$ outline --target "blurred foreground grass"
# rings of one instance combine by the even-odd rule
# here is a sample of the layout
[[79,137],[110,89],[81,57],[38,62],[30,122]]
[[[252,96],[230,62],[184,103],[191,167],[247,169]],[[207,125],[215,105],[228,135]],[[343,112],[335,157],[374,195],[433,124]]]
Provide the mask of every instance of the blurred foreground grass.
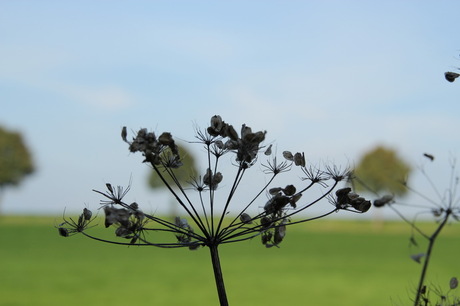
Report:
[[[208,251],[204,248],[193,252],[186,249],[161,249],[150,247],[129,247],[110,245],[90,240],[80,235],[67,238],[60,237],[54,225],[62,221],[60,217],[30,217],[2,216],[0,220],[0,305],[112,305],[217,305],[218,301]],[[409,259],[409,254],[421,252],[425,249],[409,248],[410,227],[400,222],[375,223],[371,221],[322,220],[288,227],[287,236],[280,248],[267,249],[256,239],[246,242],[221,246],[220,254],[230,305],[410,305],[409,298],[413,296],[421,266]],[[447,227],[439,239],[434,251],[428,281],[447,290],[450,277],[460,275],[458,260],[460,253],[460,226],[456,224]],[[100,227],[93,230],[113,233],[113,229],[104,229]]]

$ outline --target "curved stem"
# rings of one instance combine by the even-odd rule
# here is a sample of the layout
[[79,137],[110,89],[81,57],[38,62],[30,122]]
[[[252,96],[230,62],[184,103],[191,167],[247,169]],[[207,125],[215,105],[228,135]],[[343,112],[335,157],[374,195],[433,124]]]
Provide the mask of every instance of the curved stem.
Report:
[[421,297],[424,285],[425,278],[429,263],[431,257],[431,253],[435,242],[437,237],[447,222],[451,212],[452,211],[448,210],[443,220],[433,234],[429,238],[429,243],[428,245],[424,263],[420,277],[418,288],[417,287],[416,297],[414,302],[414,306],[420,306],[419,302]]

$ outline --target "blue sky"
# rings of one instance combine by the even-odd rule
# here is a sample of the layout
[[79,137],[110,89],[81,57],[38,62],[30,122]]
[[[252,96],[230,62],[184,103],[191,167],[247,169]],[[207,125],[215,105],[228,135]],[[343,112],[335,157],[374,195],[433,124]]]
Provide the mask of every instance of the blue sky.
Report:
[[437,156],[432,176],[436,182],[444,182],[449,158],[460,156],[460,142],[458,117],[460,84],[445,81],[442,74],[459,66],[460,41],[458,30],[459,1],[134,1],[1,1],[0,6],[0,105],[0,124],[23,133],[37,165],[37,172],[17,188],[3,191],[1,208],[4,213],[62,213],[65,206],[70,212],[84,207],[97,208],[99,198],[90,189],[102,189],[105,183],[126,184],[131,176],[133,182],[131,198],[147,206],[147,210],[156,211],[165,207],[165,198],[147,189],[146,182],[148,168],[140,163],[140,156],[131,155],[118,135],[123,125],[135,130],[143,126],[159,132],[168,131],[183,139],[193,139],[195,123],[204,128],[212,115],[218,114],[235,126],[245,123],[257,130],[268,130],[267,139],[276,143],[279,150],[304,151],[309,162],[327,161],[339,164],[354,163],[367,150],[380,143],[396,149],[413,167],[425,163],[421,155],[426,151]]

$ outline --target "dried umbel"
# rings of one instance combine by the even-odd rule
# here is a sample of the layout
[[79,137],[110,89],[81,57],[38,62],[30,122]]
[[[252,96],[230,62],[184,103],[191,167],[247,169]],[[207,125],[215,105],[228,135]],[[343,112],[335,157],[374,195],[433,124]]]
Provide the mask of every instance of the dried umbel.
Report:
[[[345,183],[349,174],[349,170],[341,171],[337,166],[326,166],[324,170],[307,164],[304,152],[283,151],[281,156],[277,156],[272,144],[264,144],[267,134],[265,130],[256,131],[246,124],[242,124],[239,130],[224,121],[220,115],[211,116],[209,126],[202,130],[197,130],[196,140],[204,154],[204,168],[197,172],[199,176],[191,176],[187,185],[179,180],[178,173],[185,162],[180,155],[176,141],[170,132],[164,132],[158,135],[144,128],[137,131],[130,140],[127,128],[123,127],[120,138],[129,145],[128,150],[133,153],[139,152],[164,184],[166,188],[172,195],[181,210],[181,215],[174,218],[163,218],[150,214],[144,213],[136,202],[129,204],[124,199],[131,187],[124,188],[107,183],[105,192],[94,190],[104,197],[100,204],[105,216],[104,221],[105,227],[114,228],[114,240],[110,241],[90,235],[85,231],[93,217],[90,211],[85,209],[77,221],[69,220],[59,226],[59,234],[65,237],[78,233],[97,240],[124,245],[155,246],[165,248],[187,248],[194,250],[207,246],[210,251],[221,305],[227,305],[225,291],[217,248],[222,244],[235,243],[259,237],[266,248],[277,247],[288,237],[288,227],[298,223],[316,220],[342,210],[364,213],[369,209],[370,203],[347,187],[335,191],[341,182]],[[290,170],[298,170],[304,177],[298,182],[291,182],[275,186],[275,178]],[[326,205],[323,212],[317,215],[307,214],[308,216],[298,214],[315,205],[319,205],[327,197],[333,197],[334,206]],[[256,171],[262,168],[260,181],[247,177],[248,171]],[[321,195],[313,197],[307,194],[314,187],[322,188]],[[237,192],[241,185],[250,186],[245,192]],[[222,165],[234,167],[231,172]],[[261,167],[252,167],[259,162]]]
[[64,237],[68,237],[75,234],[80,233],[86,230],[94,219],[92,217],[92,213],[88,208],[84,208],[82,213],[79,216],[76,222],[71,218],[66,219],[64,216],[64,221],[57,227],[60,235]]

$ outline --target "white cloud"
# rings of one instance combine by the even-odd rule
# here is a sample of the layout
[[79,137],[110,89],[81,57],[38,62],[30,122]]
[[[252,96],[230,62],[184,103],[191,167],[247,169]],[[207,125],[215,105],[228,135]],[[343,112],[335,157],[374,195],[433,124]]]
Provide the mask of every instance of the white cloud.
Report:
[[83,103],[89,106],[105,110],[116,111],[133,105],[136,99],[129,93],[121,88],[113,85],[103,86],[80,86],[72,84],[64,84],[55,87],[59,92],[80,103]]

